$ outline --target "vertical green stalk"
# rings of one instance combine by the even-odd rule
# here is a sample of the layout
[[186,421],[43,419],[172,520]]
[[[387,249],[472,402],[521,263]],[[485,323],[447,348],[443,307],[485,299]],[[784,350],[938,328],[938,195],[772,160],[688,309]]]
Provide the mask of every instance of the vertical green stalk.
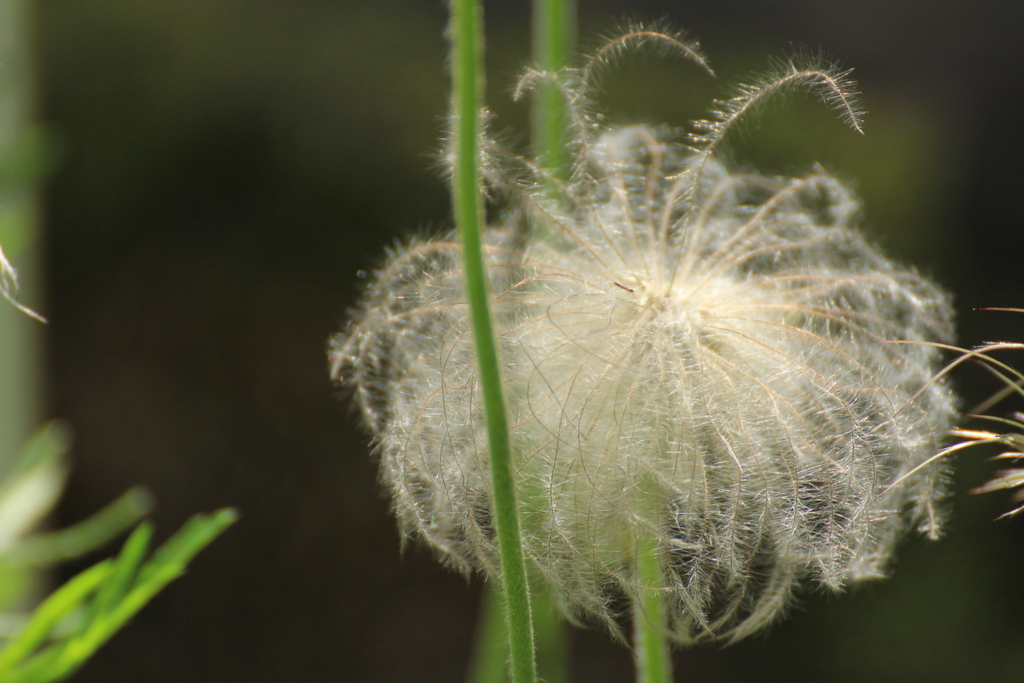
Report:
[[[567,148],[568,128],[565,96],[554,83],[541,82],[536,93],[532,113],[532,136],[535,155],[539,165],[551,171],[555,177],[561,180],[568,180],[570,173],[570,159]],[[576,23],[575,18],[576,11],[575,0],[535,0],[533,7],[533,55],[537,68],[555,74],[568,65],[575,38]]]
[[561,615],[551,592],[545,587],[540,587],[539,582],[534,582],[535,589],[531,595],[531,604],[536,643],[537,666],[542,680],[546,683],[568,683],[569,678],[568,645],[568,629]]
[[483,594],[478,621],[475,647],[468,680],[472,683],[507,683],[508,679],[507,663],[509,655],[507,633],[505,626],[505,612],[500,593],[489,585]]
[[536,679],[530,606],[524,557],[521,543],[500,368],[488,305],[488,292],[482,256],[480,231],[483,220],[483,205],[478,183],[479,112],[482,99],[482,10],[476,0],[451,0],[451,26],[453,93],[453,127],[455,151],[453,186],[455,219],[462,239],[465,277],[473,325],[488,432],[494,502],[494,514],[499,548],[510,652],[512,678],[515,683],[533,683]]
[[[633,599],[634,658],[636,663],[637,683],[671,683],[673,677],[670,650],[666,637],[666,615],[661,588],[664,584],[658,552],[658,539],[654,528],[643,532],[636,540],[635,550],[636,590]],[[648,519],[659,519],[664,499],[659,494],[655,482],[648,477],[639,488],[645,494],[636,502]]]
[[[553,82],[541,82],[533,100],[531,133],[535,157],[539,165],[549,171],[556,180],[568,181],[571,175],[568,142],[568,125],[565,96]],[[576,27],[576,0],[533,0],[533,58],[537,68],[556,74],[567,66],[574,47]],[[565,683],[568,679],[568,659],[567,628],[556,607],[553,597],[542,587],[538,587],[533,594],[533,620],[537,641],[537,655],[540,672],[547,683]]]
[[649,535],[639,541],[637,547],[637,574],[641,587],[634,601],[633,611],[634,629],[634,652],[637,663],[637,683],[672,683],[672,666],[669,647],[664,635],[665,613],[661,591],[654,589],[662,584],[662,580],[658,556],[656,539]]

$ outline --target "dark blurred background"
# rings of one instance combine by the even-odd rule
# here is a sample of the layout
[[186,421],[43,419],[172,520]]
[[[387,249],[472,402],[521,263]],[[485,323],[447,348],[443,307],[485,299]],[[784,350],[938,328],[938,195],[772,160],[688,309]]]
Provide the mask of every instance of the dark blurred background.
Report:
[[[137,483],[156,493],[158,532],[166,537],[193,513],[233,504],[243,519],[195,561],[188,575],[155,600],[76,677],[81,681],[461,681],[468,661],[480,586],[441,569],[422,548],[401,549],[359,422],[327,378],[325,344],[360,290],[359,271],[379,264],[384,247],[409,234],[448,227],[449,199],[434,156],[447,102],[445,7],[439,0],[39,0],[37,14],[41,114],[59,140],[63,155],[45,194],[49,413],[68,419],[76,434],[73,475],[58,521],[80,520]],[[769,111],[732,141],[733,157],[777,173],[803,173],[816,161],[853,184],[865,201],[864,228],[895,257],[917,265],[956,294],[962,345],[993,339],[1024,339],[1024,315],[975,311],[981,306],[1024,306],[1024,201],[1024,128],[1020,124],[1024,90],[1024,4],[1014,1],[580,0],[581,45],[594,46],[629,18],[665,18],[701,41],[720,78],[714,83],[690,65],[656,56],[629,56],[608,76],[601,103],[614,121],[684,124],[733,83],[802,47],[821,48],[855,71],[869,111],[863,137],[847,129],[824,107],[800,95]],[[889,579],[836,597],[811,594],[769,633],[729,648],[703,647],[677,653],[679,681],[1020,681],[1024,654],[1024,520],[992,522],[1008,505],[1005,495],[967,496],[995,467],[970,450],[959,458],[948,537],[936,544],[908,539]],[[511,102],[510,89],[529,56],[529,4],[503,1],[487,3],[488,99],[513,140],[526,141],[527,105]],[[576,630],[572,637],[573,682],[630,681],[630,654],[599,630]],[[959,377],[968,405],[994,387],[978,369]]]

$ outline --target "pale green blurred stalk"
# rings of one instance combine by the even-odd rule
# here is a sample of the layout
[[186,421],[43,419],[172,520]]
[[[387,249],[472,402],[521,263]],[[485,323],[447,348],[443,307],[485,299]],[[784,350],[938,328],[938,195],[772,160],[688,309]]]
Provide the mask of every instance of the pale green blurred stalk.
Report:
[[[40,299],[38,233],[38,210],[35,186],[41,156],[41,136],[32,126],[35,95],[31,55],[31,5],[23,0],[0,0],[0,247],[11,264],[18,270],[20,286],[19,301],[37,310]],[[0,522],[0,535],[9,539],[8,547],[42,518],[56,501],[63,484],[63,471],[57,455],[51,462],[34,469],[26,485],[18,486],[14,479],[33,432],[40,426],[43,377],[41,352],[43,325],[0,297],[0,494],[5,502],[3,518]],[[0,568],[0,611],[30,605],[38,591],[38,569],[27,565]]]
[[[30,5],[22,0],[0,0],[0,244],[9,260],[18,270],[21,287],[19,300],[36,309],[40,296],[37,240],[38,230],[38,213],[34,184],[30,176],[32,142],[39,139],[31,134],[34,93],[30,44]],[[41,353],[42,325],[0,298],[0,480],[9,474],[29,438],[41,421],[41,389],[43,381]]]
[[[531,137],[537,162],[559,180],[566,181],[570,178],[570,156],[567,148],[568,128],[565,96],[555,84],[545,80],[539,83],[533,100]],[[533,58],[536,68],[545,72],[555,73],[568,66],[574,47],[576,31],[576,4],[574,0],[535,0],[533,7]]]

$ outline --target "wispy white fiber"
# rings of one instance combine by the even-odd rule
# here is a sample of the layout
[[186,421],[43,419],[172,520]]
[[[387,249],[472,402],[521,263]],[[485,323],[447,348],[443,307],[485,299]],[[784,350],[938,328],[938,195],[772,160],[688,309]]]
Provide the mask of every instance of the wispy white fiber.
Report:
[[13,306],[25,314],[43,323],[47,322],[45,318],[26,306],[17,301],[17,295],[19,287],[17,272],[7,259],[3,251],[2,247],[0,247],[0,294]]

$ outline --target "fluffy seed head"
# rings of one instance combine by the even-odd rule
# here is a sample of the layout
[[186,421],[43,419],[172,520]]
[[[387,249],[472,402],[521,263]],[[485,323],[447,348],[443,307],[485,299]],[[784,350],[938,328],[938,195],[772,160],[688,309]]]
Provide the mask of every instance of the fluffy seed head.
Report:
[[[579,115],[574,182],[560,187],[525,160],[507,159],[493,167],[520,165],[500,180],[513,199],[505,219],[484,234],[492,310],[501,353],[525,548],[528,558],[571,614],[595,616],[615,628],[620,597],[651,589],[662,592],[675,638],[747,636],[779,615],[801,581],[834,588],[882,574],[898,537],[910,525],[934,537],[940,529],[935,504],[943,493],[941,462],[927,463],[954,415],[951,393],[934,375],[938,350],[926,344],[882,344],[882,340],[935,341],[951,337],[951,311],[943,293],[921,276],[888,260],[853,228],[858,204],[839,182],[819,171],[800,179],[731,172],[711,156],[731,120],[782,82],[838,80],[823,71],[791,69],[762,85],[740,90],[686,146],[665,130],[643,127],[605,128]],[[382,476],[404,535],[425,540],[446,563],[460,570],[497,574],[487,442],[458,242],[447,236],[397,248],[374,277],[349,328],[331,341],[332,374],[352,389],[380,456]],[[655,539],[662,585],[642,585],[635,566],[641,538]],[[586,89],[567,80],[569,93]]]

